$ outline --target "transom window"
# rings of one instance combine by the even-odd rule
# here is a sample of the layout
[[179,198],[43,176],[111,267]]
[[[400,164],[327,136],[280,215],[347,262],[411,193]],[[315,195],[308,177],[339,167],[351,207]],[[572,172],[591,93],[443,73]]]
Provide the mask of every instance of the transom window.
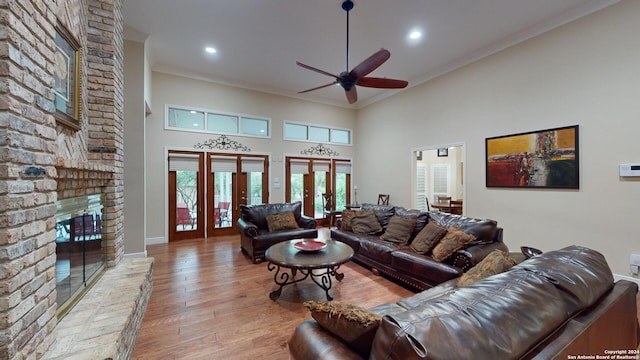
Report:
[[290,122],[284,122],[284,139],[294,141],[304,141],[345,145],[351,145],[351,135],[352,131],[348,129],[334,128],[322,126],[305,124]]
[[270,137],[270,119],[258,117],[200,109],[191,109],[182,107],[166,105],[166,116],[165,129],[195,132],[220,133],[244,136],[265,137]]

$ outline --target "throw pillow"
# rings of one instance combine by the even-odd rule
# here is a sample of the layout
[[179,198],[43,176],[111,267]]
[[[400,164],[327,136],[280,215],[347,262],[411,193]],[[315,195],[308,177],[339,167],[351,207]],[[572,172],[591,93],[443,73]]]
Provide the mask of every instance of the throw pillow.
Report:
[[293,212],[285,212],[281,213],[271,214],[265,217],[268,226],[269,232],[273,232],[277,231],[286,230],[298,229],[299,227],[295,219]]
[[346,209],[342,211],[341,222],[341,230],[348,231],[352,231],[352,221],[353,217],[360,211]]
[[440,241],[446,234],[447,230],[445,227],[438,224],[434,221],[430,221],[416,236],[410,246],[417,253],[421,254],[425,254],[432,250]]
[[489,254],[482,260],[472,268],[465,273],[458,279],[457,284],[458,286],[462,286],[470,284],[486,277],[504,272],[508,270],[518,263],[506,252],[496,249]]
[[442,262],[456,251],[463,248],[472,241],[475,240],[475,236],[466,233],[457,226],[450,227],[445,235],[432,251],[432,258],[438,262]]
[[373,235],[378,233],[382,231],[382,227],[374,211],[366,210],[368,211],[361,211],[352,218],[352,229],[354,233],[359,234],[368,234]]
[[381,321],[382,316],[369,310],[351,304],[334,301],[324,302],[307,301],[302,304],[310,311],[313,318],[326,330],[345,341],[349,346],[365,358],[368,358],[372,345],[373,339]]
[[407,217],[397,216],[397,215],[391,217],[387,226],[385,233],[380,236],[380,239],[396,243],[405,244],[408,242],[412,234],[412,232],[416,224],[416,219]]

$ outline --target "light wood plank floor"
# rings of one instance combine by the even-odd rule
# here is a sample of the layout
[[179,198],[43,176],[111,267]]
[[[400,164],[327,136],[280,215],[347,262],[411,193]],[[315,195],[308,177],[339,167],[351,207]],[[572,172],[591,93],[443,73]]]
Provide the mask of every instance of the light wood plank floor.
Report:
[[[148,255],[155,258],[154,273],[154,288],[137,341],[132,358],[161,360],[178,359],[289,359],[287,342],[297,324],[310,317],[301,304],[307,300],[325,301],[324,291],[310,281],[286,287],[278,301],[274,302],[269,299],[268,293],[277,288],[273,281],[273,273],[268,271],[265,263],[254,265],[240,250],[239,235],[184,241],[148,246]],[[334,282],[334,288],[329,292],[336,300],[354,303],[366,307],[370,307],[411,295],[413,292],[377,275],[354,263],[347,263],[340,268],[346,276],[342,282]],[[328,230],[320,228],[320,237],[328,237]],[[640,307],[640,293],[637,301]]]
[[[266,263],[252,264],[248,257],[240,251],[239,235],[205,239],[182,241],[148,246],[148,255],[155,258],[153,292],[138,337],[132,359],[289,359],[287,343],[296,325],[311,316],[301,304],[307,300],[326,301],[325,292],[311,281],[285,287],[279,300],[274,302],[269,299],[268,293],[276,288],[273,277],[274,273],[267,270]],[[366,307],[371,307],[411,295],[413,292],[382,277],[373,275],[370,271],[354,263],[347,263],[339,269],[346,275],[342,282],[334,282],[330,293],[336,300],[354,303]],[[320,229],[320,237],[329,235],[327,229]]]

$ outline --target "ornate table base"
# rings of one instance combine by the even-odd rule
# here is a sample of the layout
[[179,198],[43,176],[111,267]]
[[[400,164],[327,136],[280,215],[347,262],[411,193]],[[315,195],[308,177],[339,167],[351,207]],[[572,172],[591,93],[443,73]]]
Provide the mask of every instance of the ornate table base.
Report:
[[[325,291],[327,300],[330,301],[334,299],[329,294],[332,284],[332,277],[339,281],[340,281],[344,278],[344,274],[337,271],[341,265],[327,267],[322,269],[318,269],[291,267],[291,275],[287,270],[288,268],[269,262],[267,267],[269,271],[277,270],[274,276],[274,281],[280,287],[276,290],[272,291],[269,295],[270,299],[275,301],[280,297],[283,287],[303,281],[309,277],[321,288]],[[297,279],[295,278],[298,271],[304,276]]]

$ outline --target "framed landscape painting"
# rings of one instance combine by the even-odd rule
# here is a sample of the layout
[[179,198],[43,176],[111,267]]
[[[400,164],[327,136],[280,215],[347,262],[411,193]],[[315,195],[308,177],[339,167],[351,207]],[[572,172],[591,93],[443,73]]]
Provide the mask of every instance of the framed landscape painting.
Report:
[[56,26],[53,76],[54,82],[53,91],[55,95],[55,107],[56,111],[54,115],[58,122],[75,129],[80,129],[79,112],[79,51],[80,45],[72,36],[68,30],[60,25]]
[[486,139],[486,187],[535,188],[556,188],[579,189],[579,166],[578,125],[565,127],[503,136],[494,137]]

